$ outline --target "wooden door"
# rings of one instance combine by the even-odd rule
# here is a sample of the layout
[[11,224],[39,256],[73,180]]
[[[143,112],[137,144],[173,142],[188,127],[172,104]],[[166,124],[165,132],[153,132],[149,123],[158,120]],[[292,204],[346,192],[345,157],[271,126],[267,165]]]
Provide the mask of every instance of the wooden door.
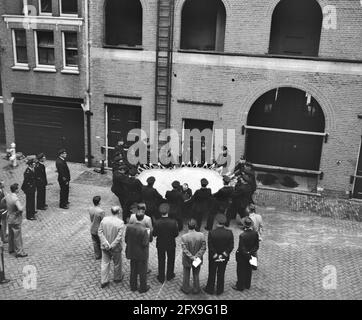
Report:
[[[108,147],[115,147],[118,141],[123,140],[127,146],[135,142],[131,141],[127,141],[128,132],[133,129],[137,128],[141,128],[141,107],[137,106],[118,105],[114,104],[107,104],[108,121]],[[108,149],[108,154],[109,164],[113,159],[113,150]]]

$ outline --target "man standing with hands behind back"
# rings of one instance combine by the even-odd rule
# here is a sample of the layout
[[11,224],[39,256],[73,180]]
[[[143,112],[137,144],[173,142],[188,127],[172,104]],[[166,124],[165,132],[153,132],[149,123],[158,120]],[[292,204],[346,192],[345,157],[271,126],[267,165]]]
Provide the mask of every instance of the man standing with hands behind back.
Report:
[[65,149],[61,149],[58,153],[58,157],[56,160],[56,167],[58,174],[58,182],[60,186],[60,198],[59,207],[63,209],[69,209],[69,189],[70,173],[69,168],[66,162],[67,153]]
[[233,234],[231,230],[225,228],[226,218],[224,214],[218,213],[215,218],[217,224],[215,229],[209,232],[208,236],[209,258],[209,272],[207,284],[203,291],[209,294],[214,294],[215,280],[217,275],[216,294],[218,295],[222,294],[224,290],[224,277],[227,264],[229,260],[230,254],[234,247],[234,239]]

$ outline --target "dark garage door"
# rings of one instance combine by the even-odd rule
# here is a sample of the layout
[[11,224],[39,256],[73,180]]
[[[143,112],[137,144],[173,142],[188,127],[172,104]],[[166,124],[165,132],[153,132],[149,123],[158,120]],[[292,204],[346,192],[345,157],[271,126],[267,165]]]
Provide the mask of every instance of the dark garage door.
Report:
[[13,111],[15,135],[17,150],[27,155],[44,152],[49,159],[55,159],[57,155],[57,151],[62,148],[66,148],[68,152],[68,160],[74,162],[84,162],[85,155],[84,146],[84,124],[83,111],[81,107],[81,100],[62,98],[20,96],[16,96],[13,105]]

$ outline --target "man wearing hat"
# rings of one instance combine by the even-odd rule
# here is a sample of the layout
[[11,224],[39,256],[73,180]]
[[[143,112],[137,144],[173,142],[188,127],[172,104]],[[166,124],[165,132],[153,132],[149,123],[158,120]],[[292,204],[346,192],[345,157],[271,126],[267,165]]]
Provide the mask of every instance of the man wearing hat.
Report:
[[193,217],[197,222],[197,226],[195,230],[200,231],[202,223],[203,216],[209,217],[212,206],[213,200],[211,190],[210,188],[207,188],[208,182],[208,180],[202,177],[201,182],[201,188],[197,190],[196,191],[193,196],[191,200],[193,204],[192,207],[192,211]]
[[250,198],[249,202],[252,203],[254,203],[253,196],[254,192],[256,191],[257,187],[255,172],[253,168],[253,165],[249,162],[245,162],[243,178],[247,181],[251,188]]
[[[217,209],[217,213],[218,212],[224,213],[227,217],[228,215],[228,211],[230,207],[232,200],[232,195],[234,191],[234,187],[230,186],[229,184],[231,180],[229,176],[224,175],[223,178],[223,182],[224,186],[216,192],[213,196],[215,200]],[[207,226],[206,228],[207,230],[211,230],[213,226],[214,220],[214,216],[216,215],[210,214],[207,222]]]
[[226,218],[224,214],[218,213],[215,218],[216,222],[216,228],[208,233],[208,237],[209,259],[209,271],[207,284],[203,291],[209,294],[214,294],[215,288],[215,279],[216,281],[216,294],[219,295],[224,292],[224,279],[226,267],[229,260],[230,254],[234,247],[234,239],[233,234],[231,230],[225,228]]
[[141,195],[142,201],[144,201],[146,205],[146,215],[150,216],[154,221],[160,218],[160,216],[158,212],[158,209],[159,205],[163,199],[163,198],[155,188],[153,187],[155,182],[155,177],[151,176],[147,178],[147,186],[143,186],[142,189]]
[[69,209],[69,191],[70,173],[69,168],[66,161],[67,155],[67,153],[65,149],[61,149],[58,153],[58,157],[56,160],[56,167],[58,174],[58,182],[60,186],[60,198],[59,207],[63,209]]
[[46,210],[48,206],[46,203],[46,189],[47,183],[48,185],[46,171],[44,163],[46,159],[44,153],[41,153],[37,155],[37,160],[38,160],[35,166],[35,177],[36,181],[37,203],[37,209],[42,210]]
[[26,218],[29,220],[36,220],[35,215],[36,212],[35,207],[35,195],[36,189],[35,168],[35,161],[34,159],[30,159],[26,161],[28,166],[24,173],[24,178],[23,183],[21,187],[22,191],[25,193],[26,197]]
[[130,207],[134,202],[139,203],[141,200],[141,194],[143,185],[140,180],[136,178],[137,170],[136,168],[132,167],[129,171],[129,178],[124,180],[124,188],[126,195],[126,199],[124,217],[124,221],[128,220],[130,216]]
[[181,190],[181,186],[178,180],[172,182],[172,188],[174,188],[170,191],[167,191],[165,196],[170,206],[169,214],[171,218],[175,219],[177,222],[179,231],[183,230],[182,208],[183,210],[183,196]]
[[257,232],[253,230],[252,224],[253,224],[252,220],[248,216],[244,220],[243,232],[239,235],[239,246],[236,252],[237,270],[237,282],[232,288],[238,291],[242,291],[245,289],[250,289],[252,273],[252,266],[249,262],[252,256],[256,257],[256,253],[259,248],[259,237]]
[[111,191],[118,197],[121,207],[122,205],[123,213],[123,219],[126,224],[125,215],[126,217],[126,208],[127,196],[126,183],[129,179],[128,175],[127,177],[128,170],[127,166],[123,165],[121,165],[113,172],[112,183]]
[[228,210],[227,219],[227,227],[232,219],[235,219],[238,213],[241,219],[246,216],[245,208],[250,204],[250,202],[252,191],[250,184],[242,177],[244,176],[239,176],[238,180],[234,188],[234,191],[232,195],[232,202],[230,208],[230,210]]
[[159,208],[161,214],[161,218],[157,220],[154,225],[153,234],[154,237],[157,237],[156,246],[158,254],[158,274],[157,278],[160,283],[163,283],[165,280],[165,271],[166,253],[167,255],[167,269],[166,276],[167,280],[172,280],[175,276],[174,270],[175,254],[176,243],[175,240],[179,233],[178,225],[176,221],[168,216],[170,208],[169,204],[165,203],[162,203]]

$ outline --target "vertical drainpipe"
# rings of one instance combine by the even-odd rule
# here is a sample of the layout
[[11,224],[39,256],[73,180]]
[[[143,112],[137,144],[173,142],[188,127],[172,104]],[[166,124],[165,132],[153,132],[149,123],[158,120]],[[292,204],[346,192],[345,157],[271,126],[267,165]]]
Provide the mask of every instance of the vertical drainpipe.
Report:
[[85,8],[84,12],[85,20],[85,39],[86,49],[85,56],[86,64],[85,62],[86,68],[86,94],[85,98],[86,108],[87,111],[85,113],[87,117],[87,149],[88,153],[87,157],[88,161],[88,167],[92,167],[92,158],[93,158],[91,150],[91,116],[94,114],[90,110],[90,104],[91,106],[90,99],[91,94],[90,91],[90,46],[89,35],[89,0],[85,0],[84,3]]

